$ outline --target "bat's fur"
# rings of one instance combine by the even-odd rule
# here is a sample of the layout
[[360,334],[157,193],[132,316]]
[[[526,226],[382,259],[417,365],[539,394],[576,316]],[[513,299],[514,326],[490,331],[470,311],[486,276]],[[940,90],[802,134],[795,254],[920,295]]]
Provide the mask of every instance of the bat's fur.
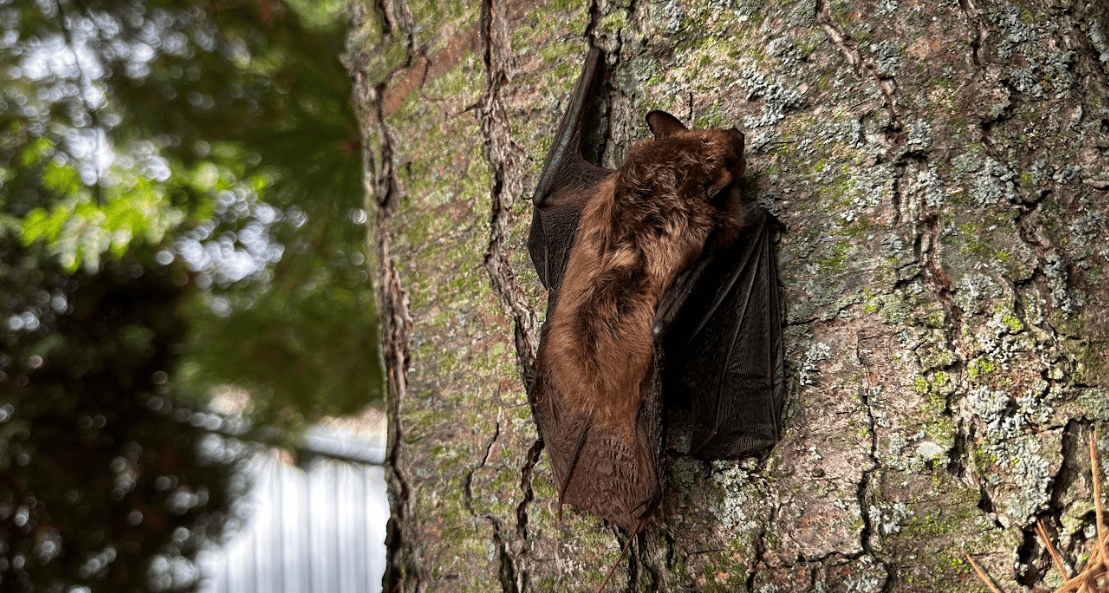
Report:
[[[572,414],[590,417],[592,428],[610,430],[632,441],[638,409],[653,380],[654,349],[653,328],[659,302],[680,271],[701,254],[707,237],[714,231],[725,237],[738,231],[738,192],[732,185],[744,174],[743,137],[737,130],[684,130],[653,124],[657,138],[637,143],[623,166],[597,186],[583,209],[577,236],[568,261],[557,305],[549,321],[546,350],[551,378]],[[682,125],[668,115],[662,114],[676,125]]]

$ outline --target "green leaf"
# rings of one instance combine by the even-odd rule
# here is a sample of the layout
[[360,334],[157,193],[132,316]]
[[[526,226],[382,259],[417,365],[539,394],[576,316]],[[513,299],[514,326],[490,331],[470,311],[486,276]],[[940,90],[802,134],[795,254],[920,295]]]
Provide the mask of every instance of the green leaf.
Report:
[[59,165],[55,162],[50,162],[45,167],[43,173],[43,184],[46,188],[51,189],[62,195],[70,195],[79,191],[82,187],[77,171],[71,167]]
[[45,138],[38,138],[25,147],[20,154],[20,162],[25,168],[53,155],[55,147],[54,144]]
[[37,240],[42,239],[48,243],[56,241],[70,213],[63,207],[58,207],[49,215],[44,208],[37,208],[33,210],[24,217],[22,223],[22,238],[24,245],[29,245]]

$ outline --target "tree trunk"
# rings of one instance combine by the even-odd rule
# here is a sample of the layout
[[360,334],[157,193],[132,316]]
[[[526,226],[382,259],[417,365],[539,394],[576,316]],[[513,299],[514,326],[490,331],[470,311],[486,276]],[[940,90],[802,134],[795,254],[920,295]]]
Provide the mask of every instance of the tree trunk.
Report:
[[697,127],[739,127],[747,135],[748,171],[761,202],[788,226],[779,244],[790,390],[784,438],[766,459],[709,463],[667,454],[668,488],[662,511],[621,562],[608,591],[985,591],[964,559],[970,553],[1007,592],[1051,588],[1062,582],[1032,530],[1040,517],[1068,560],[1079,559],[1092,532],[1092,483],[1085,441],[1094,432],[1106,452],[1109,228],[1109,8],[1093,0],[1023,1],[682,0],[578,3],[530,0],[466,3],[348,0],[352,24],[350,64],[368,155],[370,234],[389,382],[392,504],[386,591],[595,591],[628,536],[575,508],[555,517],[556,492],[527,404],[522,373],[534,360],[546,298],[525,251],[531,191],[592,37],[609,65],[602,93],[608,115],[596,137],[605,166],[614,167],[646,131],[642,116],[652,108],[665,109]]

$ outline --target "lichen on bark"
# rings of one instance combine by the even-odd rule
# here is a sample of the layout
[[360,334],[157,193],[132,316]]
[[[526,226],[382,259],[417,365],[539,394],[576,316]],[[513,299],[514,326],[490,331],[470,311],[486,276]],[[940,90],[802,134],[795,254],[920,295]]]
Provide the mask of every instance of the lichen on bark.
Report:
[[431,3],[349,0],[352,23],[349,57],[367,148],[374,275],[382,303],[384,348],[390,379],[394,519],[388,590],[593,590],[628,536],[570,507],[557,519],[549,466],[537,449],[522,378],[533,357],[546,300],[525,253],[531,189],[590,40],[602,49],[609,66],[601,98],[607,115],[595,137],[600,160],[613,167],[646,132],[642,114],[661,107],[698,126],[739,126],[747,136],[750,198],[771,209],[787,225],[778,252],[789,316],[785,331],[791,388],[785,439],[765,458],[711,463],[668,455],[668,492],[662,511],[617,571],[613,590],[786,591],[941,591],[981,587],[962,558],[970,552],[1008,592],[1043,585],[1050,566],[1030,527],[1045,518],[1067,556],[1076,557],[1089,537],[1090,478],[1079,442],[1109,426],[1106,205],[1109,183],[1109,8],[1090,0],[933,3],[902,0],[639,1]]

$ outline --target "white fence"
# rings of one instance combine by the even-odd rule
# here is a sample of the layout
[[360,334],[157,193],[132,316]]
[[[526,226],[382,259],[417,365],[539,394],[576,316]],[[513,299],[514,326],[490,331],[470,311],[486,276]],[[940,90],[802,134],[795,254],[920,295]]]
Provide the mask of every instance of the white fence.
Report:
[[[249,512],[242,532],[232,537],[223,548],[205,552],[200,559],[203,593],[378,593],[385,564],[384,534],[389,514],[383,470],[378,452],[371,450],[370,454],[350,454],[348,442],[343,441],[348,450],[341,457],[361,458],[363,462],[317,457],[300,467],[283,462],[275,451],[260,453],[251,465],[254,483]],[[309,435],[304,444],[310,447],[313,438]],[[325,443],[314,450],[329,449]]]

